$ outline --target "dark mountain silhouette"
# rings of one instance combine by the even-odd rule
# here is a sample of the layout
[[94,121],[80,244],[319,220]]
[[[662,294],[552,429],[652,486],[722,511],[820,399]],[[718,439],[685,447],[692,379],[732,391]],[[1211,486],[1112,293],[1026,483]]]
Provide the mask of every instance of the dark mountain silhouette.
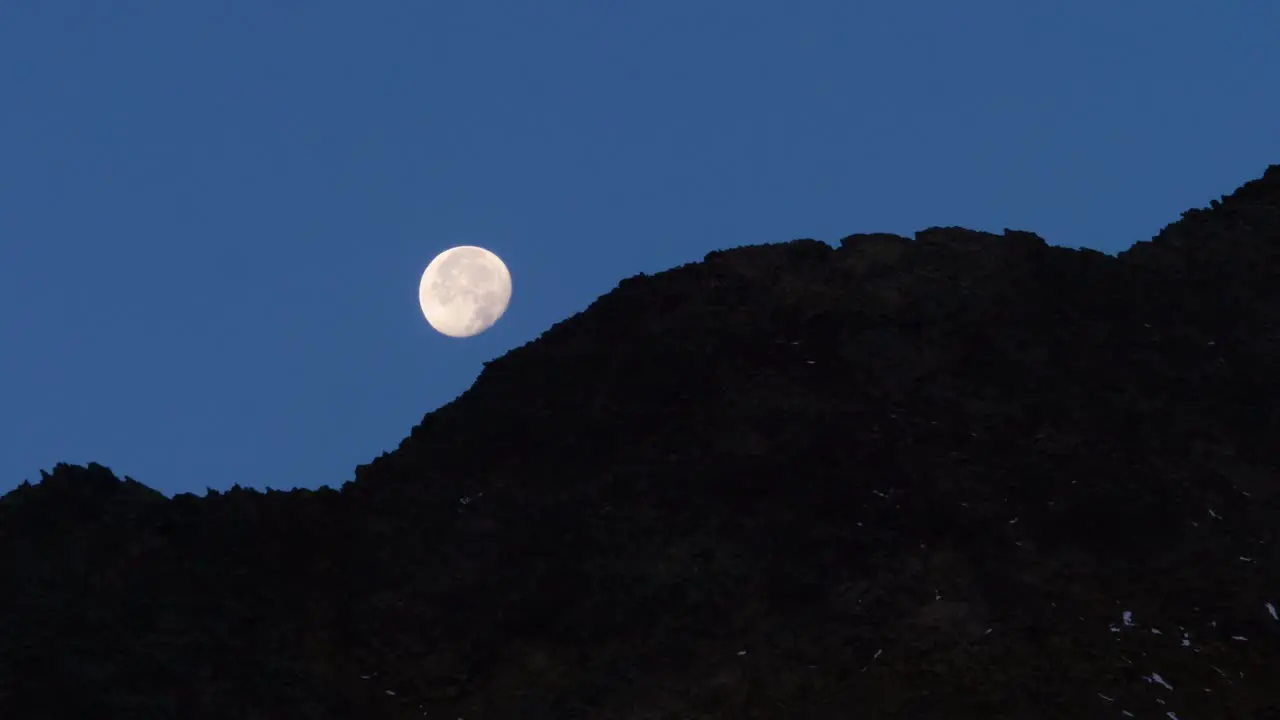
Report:
[[931,228],[911,239],[885,234],[851,235],[834,248],[813,239],[724,251],[654,276],[636,276],[532,342],[488,363],[470,391],[422,420],[396,450],[360,467],[342,490],[213,492],[167,498],[99,466],[62,466],[0,498],[0,718],[327,718],[602,719],[775,718],[1280,718],[1280,229],[1280,165],[1264,175],[1117,256],[1049,246],[1031,232]]

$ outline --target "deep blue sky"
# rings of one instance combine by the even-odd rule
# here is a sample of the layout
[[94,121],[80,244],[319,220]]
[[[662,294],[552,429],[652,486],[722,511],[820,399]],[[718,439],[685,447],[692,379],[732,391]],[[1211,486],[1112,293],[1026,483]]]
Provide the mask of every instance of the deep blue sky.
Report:
[[[286,0],[31,2],[0,7],[0,492],[60,462],[98,461],[167,493],[243,486],[340,486],[359,464],[395,447],[424,414],[464,392],[486,361],[528,341],[635,273],[661,271],[721,248],[810,237],[833,242],[852,232],[912,232],[933,225],[1036,230],[1051,243],[1116,252],[1280,162],[1280,92],[1270,80],[1280,65],[1280,3],[1258,1],[890,2],[733,0],[558,1]],[[467,341],[434,334],[415,300],[419,275],[436,252],[457,243],[486,246],[507,260],[516,287],[509,312],[491,331]]]

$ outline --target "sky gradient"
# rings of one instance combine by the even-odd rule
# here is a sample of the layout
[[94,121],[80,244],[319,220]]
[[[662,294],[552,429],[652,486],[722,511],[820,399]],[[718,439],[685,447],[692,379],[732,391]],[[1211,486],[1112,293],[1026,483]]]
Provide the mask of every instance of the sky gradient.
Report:
[[[854,232],[910,233],[934,225],[1033,230],[1053,244],[1117,252],[1280,162],[1280,91],[1266,78],[1280,66],[1280,3],[1234,1],[918,2],[860,3],[837,0],[466,2],[293,0],[202,3],[114,0],[110,2],[14,2],[0,10],[0,493],[60,462],[99,462],[169,494],[231,487],[338,487],[362,464],[395,447],[423,415],[464,392],[486,361],[533,339],[630,276],[694,261],[713,249],[810,237],[832,242]],[[510,266],[515,293],[505,318],[481,336],[460,341],[434,333],[417,307],[417,280],[436,252],[460,243],[484,246]]]

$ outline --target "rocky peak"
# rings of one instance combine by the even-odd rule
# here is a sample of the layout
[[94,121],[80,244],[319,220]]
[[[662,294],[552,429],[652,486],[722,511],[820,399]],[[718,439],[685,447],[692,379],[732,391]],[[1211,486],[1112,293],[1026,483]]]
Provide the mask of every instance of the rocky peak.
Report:
[[51,507],[13,499],[47,497],[66,517],[129,492],[102,467],[62,467],[0,500],[0,577],[22,578],[0,597],[0,716],[647,718],[651,717],[881,717],[1264,717],[1280,710],[1273,669],[1279,664],[1280,470],[1280,268],[1275,263],[1280,173],[1277,169],[1117,257],[1050,246],[1031,232],[926,228],[912,239],[886,234],[848,235],[836,247],[810,239],[710,253],[700,262],[630,279],[532,342],[488,363],[471,390],[425,417],[396,450],[360,467],[340,492],[234,492],[156,502],[147,513],[87,533],[75,522],[49,533]]

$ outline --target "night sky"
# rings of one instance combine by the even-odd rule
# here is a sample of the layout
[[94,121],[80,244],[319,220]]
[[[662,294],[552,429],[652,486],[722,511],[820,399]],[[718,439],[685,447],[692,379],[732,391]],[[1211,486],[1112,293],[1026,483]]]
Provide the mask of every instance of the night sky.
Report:
[[[1034,230],[1052,244],[1117,252],[1280,162],[1280,94],[1266,74],[1280,67],[1280,4],[1259,2],[852,2],[842,0],[587,2],[253,1],[12,2],[0,14],[0,493],[60,462],[99,462],[169,494],[241,485],[282,488],[342,484],[359,464],[395,447],[424,414],[464,392],[486,361],[533,339],[630,276],[694,261],[713,249],[810,237],[832,242],[854,232],[910,233],[934,225]],[[515,292],[508,312],[491,330],[467,340],[433,332],[417,305],[418,278],[436,252],[464,243],[493,249],[510,266]]]

